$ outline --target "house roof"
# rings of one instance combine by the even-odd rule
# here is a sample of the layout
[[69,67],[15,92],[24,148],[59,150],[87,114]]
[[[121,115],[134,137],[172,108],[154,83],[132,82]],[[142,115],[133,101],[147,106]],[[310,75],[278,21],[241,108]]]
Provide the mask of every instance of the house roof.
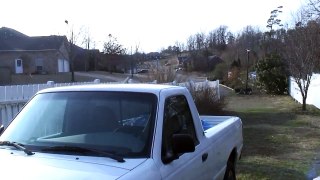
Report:
[[60,48],[62,43],[67,41],[67,38],[64,36],[58,36],[54,35],[50,36],[36,36],[30,37],[22,33],[10,28],[5,27],[1,27],[3,28],[0,28],[0,50],[5,51],[19,51],[24,50],[28,51],[47,50],[58,49]]
[[223,62],[223,60],[218,56],[216,55],[212,55],[214,56],[209,56],[208,59],[209,61],[216,62]]

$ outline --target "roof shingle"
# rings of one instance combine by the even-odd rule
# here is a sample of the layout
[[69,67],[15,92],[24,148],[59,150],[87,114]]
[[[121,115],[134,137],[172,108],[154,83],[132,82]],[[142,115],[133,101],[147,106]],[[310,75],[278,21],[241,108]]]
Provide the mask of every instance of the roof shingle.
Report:
[[0,50],[5,51],[26,50],[43,50],[54,49],[58,49],[62,46],[60,45],[64,42],[67,42],[67,38],[64,36],[58,36],[54,35],[50,36],[38,36],[30,37],[13,29],[5,27],[1,27],[3,28],[0,28]]

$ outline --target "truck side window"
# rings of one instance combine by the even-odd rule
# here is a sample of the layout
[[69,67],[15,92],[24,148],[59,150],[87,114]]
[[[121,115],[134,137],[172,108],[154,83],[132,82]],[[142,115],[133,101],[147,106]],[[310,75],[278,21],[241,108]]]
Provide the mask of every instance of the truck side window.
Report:
[[184,95],[180,95],[178,96],[170,97],[166,100],[164,110],[164,120],[162,138],[162,150],[161,154],[162,160],[165,164],[166,162],[167,157],[172,157],[173,155],[171,140],[173,134],[188,134],[193,138],[194,142],[195,145],[199,144],[199,142],[196,135],[194,124],[191,112],[188,103]]

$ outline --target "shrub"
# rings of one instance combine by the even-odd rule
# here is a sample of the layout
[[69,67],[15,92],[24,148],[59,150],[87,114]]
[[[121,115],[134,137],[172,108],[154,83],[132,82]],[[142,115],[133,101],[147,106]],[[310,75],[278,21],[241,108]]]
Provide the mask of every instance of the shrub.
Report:
[[211,73],[211,79],[219,79],[221,81],[225,80],[226,78],[227,80],[228,72],[228,66],[224,63],[220,63],[216,65],[214,70]]
[[258,85],[261,87],[266,90],[267,93],[272,94],[286,94],[288,91],[288,78],[284,63],[283,62],[280,56],[276,55],[271,55],[265,59],[259,61],[257,64],[256,69],[257,67]]
[[197,86],[194,85],[194,83],[189,82],[186,87],[190,92],[193,98],[199,113],[199,114],[206,115],[213,115],[222,114],[222,111],[225,106],[224,99],[220,97],[219,99],[216,89],[212,88],[207,85]]

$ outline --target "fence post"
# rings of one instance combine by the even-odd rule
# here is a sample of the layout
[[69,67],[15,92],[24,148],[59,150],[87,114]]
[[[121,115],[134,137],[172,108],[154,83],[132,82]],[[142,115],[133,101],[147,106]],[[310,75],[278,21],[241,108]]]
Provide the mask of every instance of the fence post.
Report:
[[94,84],[100,84],[100,79],[96,79],[92,82],[94,82]]
[[47,81],[47,85],[51,86],[52,88],[54,85],[54,81]]
[[5,96],[6,92],[5,91],[5,87],[4,86],[0,86],[0,101],[5,101],[6,96],[5,98],[6,94]]
[[130,79],[130,77],[128,77],[122,82],[125,83],[130,83],[128,82]]
[[172,82],[172,86],[173,85],[177,86],[177,82],[175,80]]
[[5,112],[5,106],[3,105],[1,105],[0,108],[1,117],[0,122],[1,125],[4,125],[5,118],[6,118],[5,114],[4,110]]

